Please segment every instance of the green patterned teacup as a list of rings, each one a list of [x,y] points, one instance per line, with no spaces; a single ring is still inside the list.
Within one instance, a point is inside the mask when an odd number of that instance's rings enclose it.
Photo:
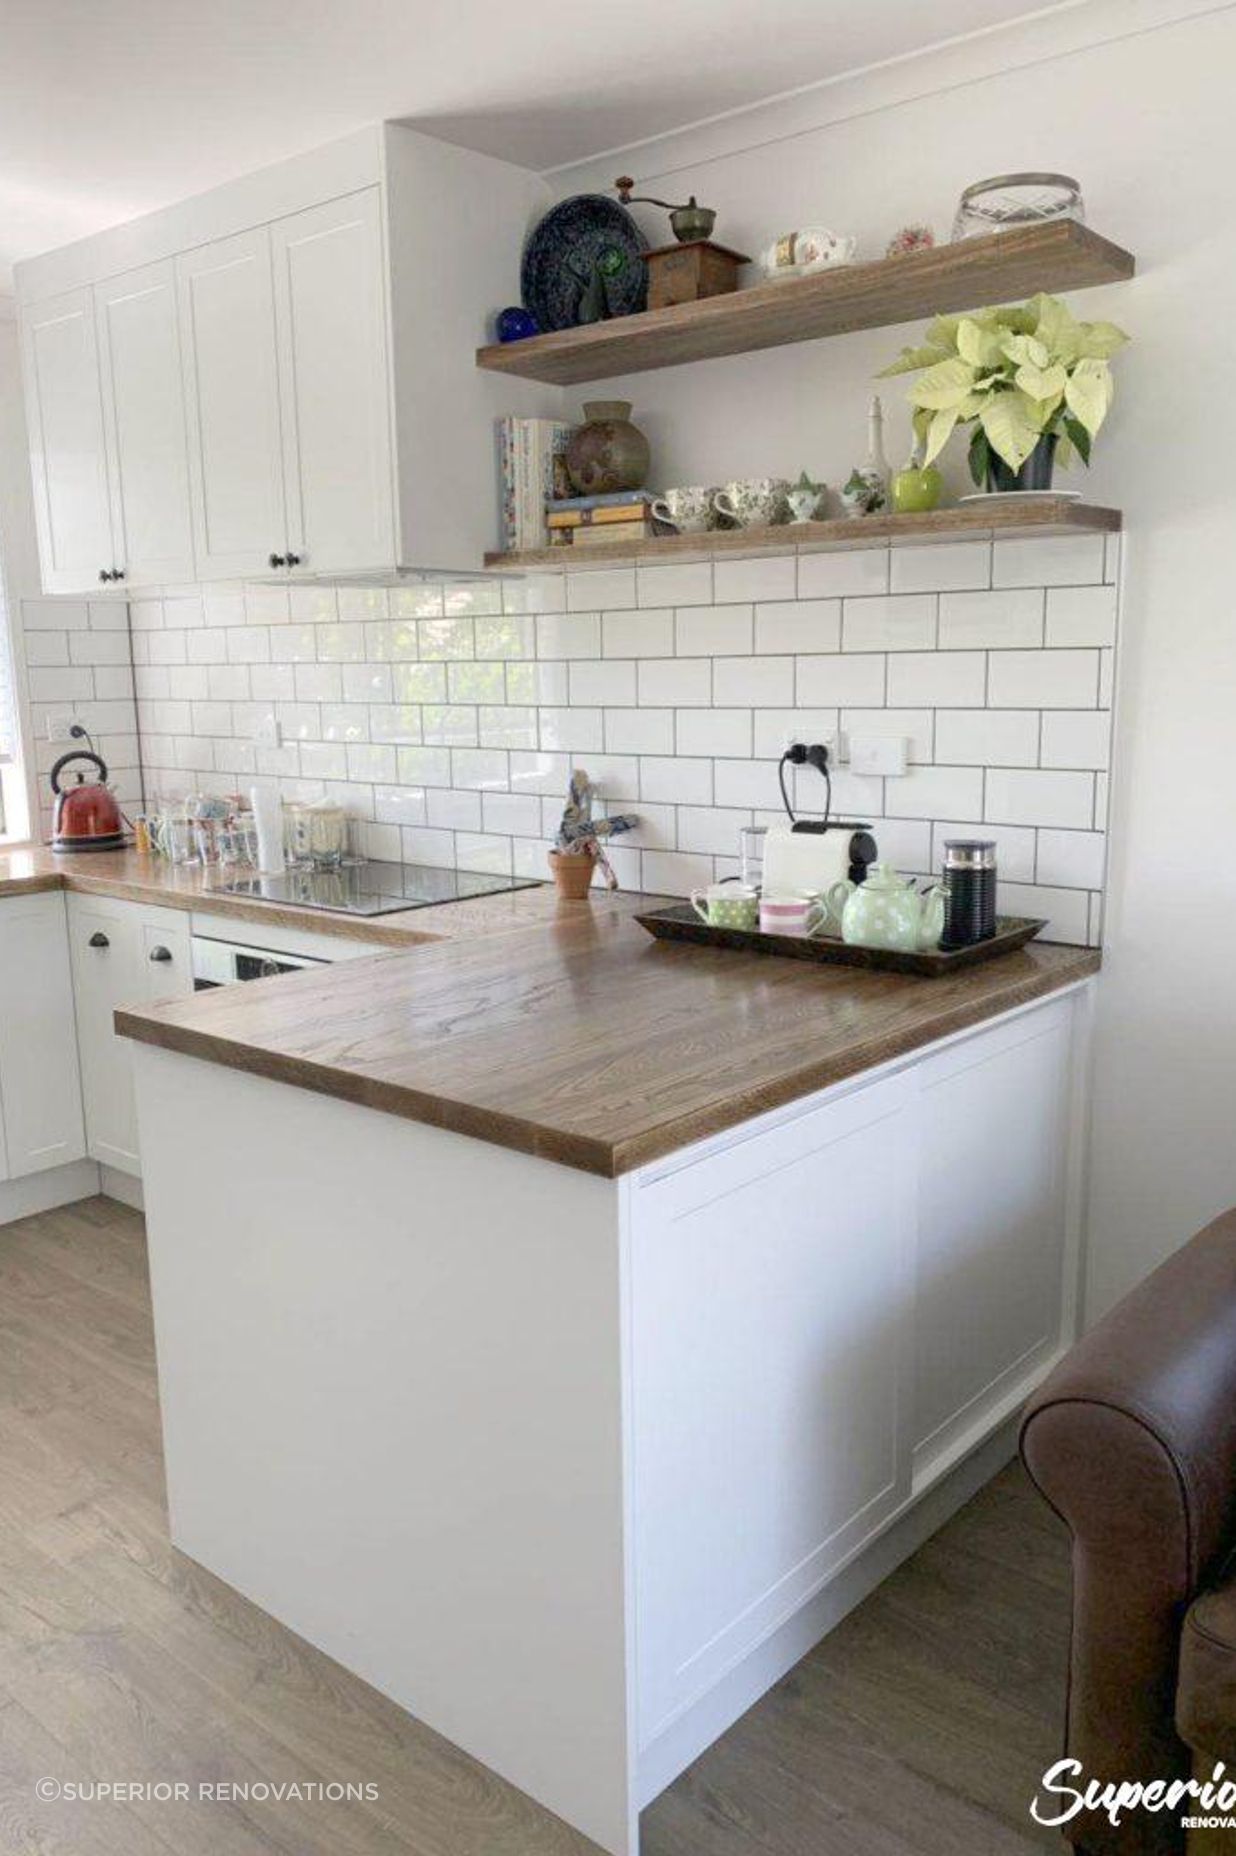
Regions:
[[[690,898],[692,906],[701,919],[710,925],[721,928],[752,931],[758,927],[759,913],[759,900],[757,891],[735,882],[721,882],[692,892]]]

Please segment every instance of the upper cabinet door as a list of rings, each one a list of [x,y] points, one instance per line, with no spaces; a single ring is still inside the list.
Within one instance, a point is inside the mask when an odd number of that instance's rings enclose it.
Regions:
[[[44,591],[55,594],[97,590],[101,573],[109,576],[119,564],[114,555],[92,290],[86,287],[27,307],[22,314],[22,339],[36,520]]]
[[[194,565],[183,386],[177,319],[175,266],[170,260],[126,274],[96,288],[95,297],[107,452],[116,547],[128,585],[193,580]]]
[[[275,320],[269,232],[263,227],[183,253],[176,261],[197,572],[203,581],[269,572],[272,554],[282,563],[287,551]]]
[[[306,571],[317,573],[392,565],[395,552],[390,387],[387,347],[380,190],[375,187],[276,222],[271,229],[277,315],[290,552]]]

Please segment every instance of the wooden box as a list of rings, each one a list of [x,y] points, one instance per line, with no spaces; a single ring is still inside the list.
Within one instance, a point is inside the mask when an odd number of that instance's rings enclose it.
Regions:
[[[738,267],[751,261],[745,256],[706,239],[683,243],[678,242],[643,254],[648,270],[648,306],[650,310],[732,292],[736,289]]]

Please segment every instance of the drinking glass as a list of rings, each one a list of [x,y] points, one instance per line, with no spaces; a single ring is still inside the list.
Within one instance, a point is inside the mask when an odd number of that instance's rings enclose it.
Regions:
[[[742,827],[739,833],[739,849],[741,873],[741,880],[744,886],[759,889],[762,885],[764,854],[767,828],[762,826]]]

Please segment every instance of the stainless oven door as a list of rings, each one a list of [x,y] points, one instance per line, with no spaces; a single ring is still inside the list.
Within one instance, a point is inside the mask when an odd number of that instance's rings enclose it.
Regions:
[[[195,992],[328,964],[317,958],[203,937],[194,935],[191,942],[192,971]]]

